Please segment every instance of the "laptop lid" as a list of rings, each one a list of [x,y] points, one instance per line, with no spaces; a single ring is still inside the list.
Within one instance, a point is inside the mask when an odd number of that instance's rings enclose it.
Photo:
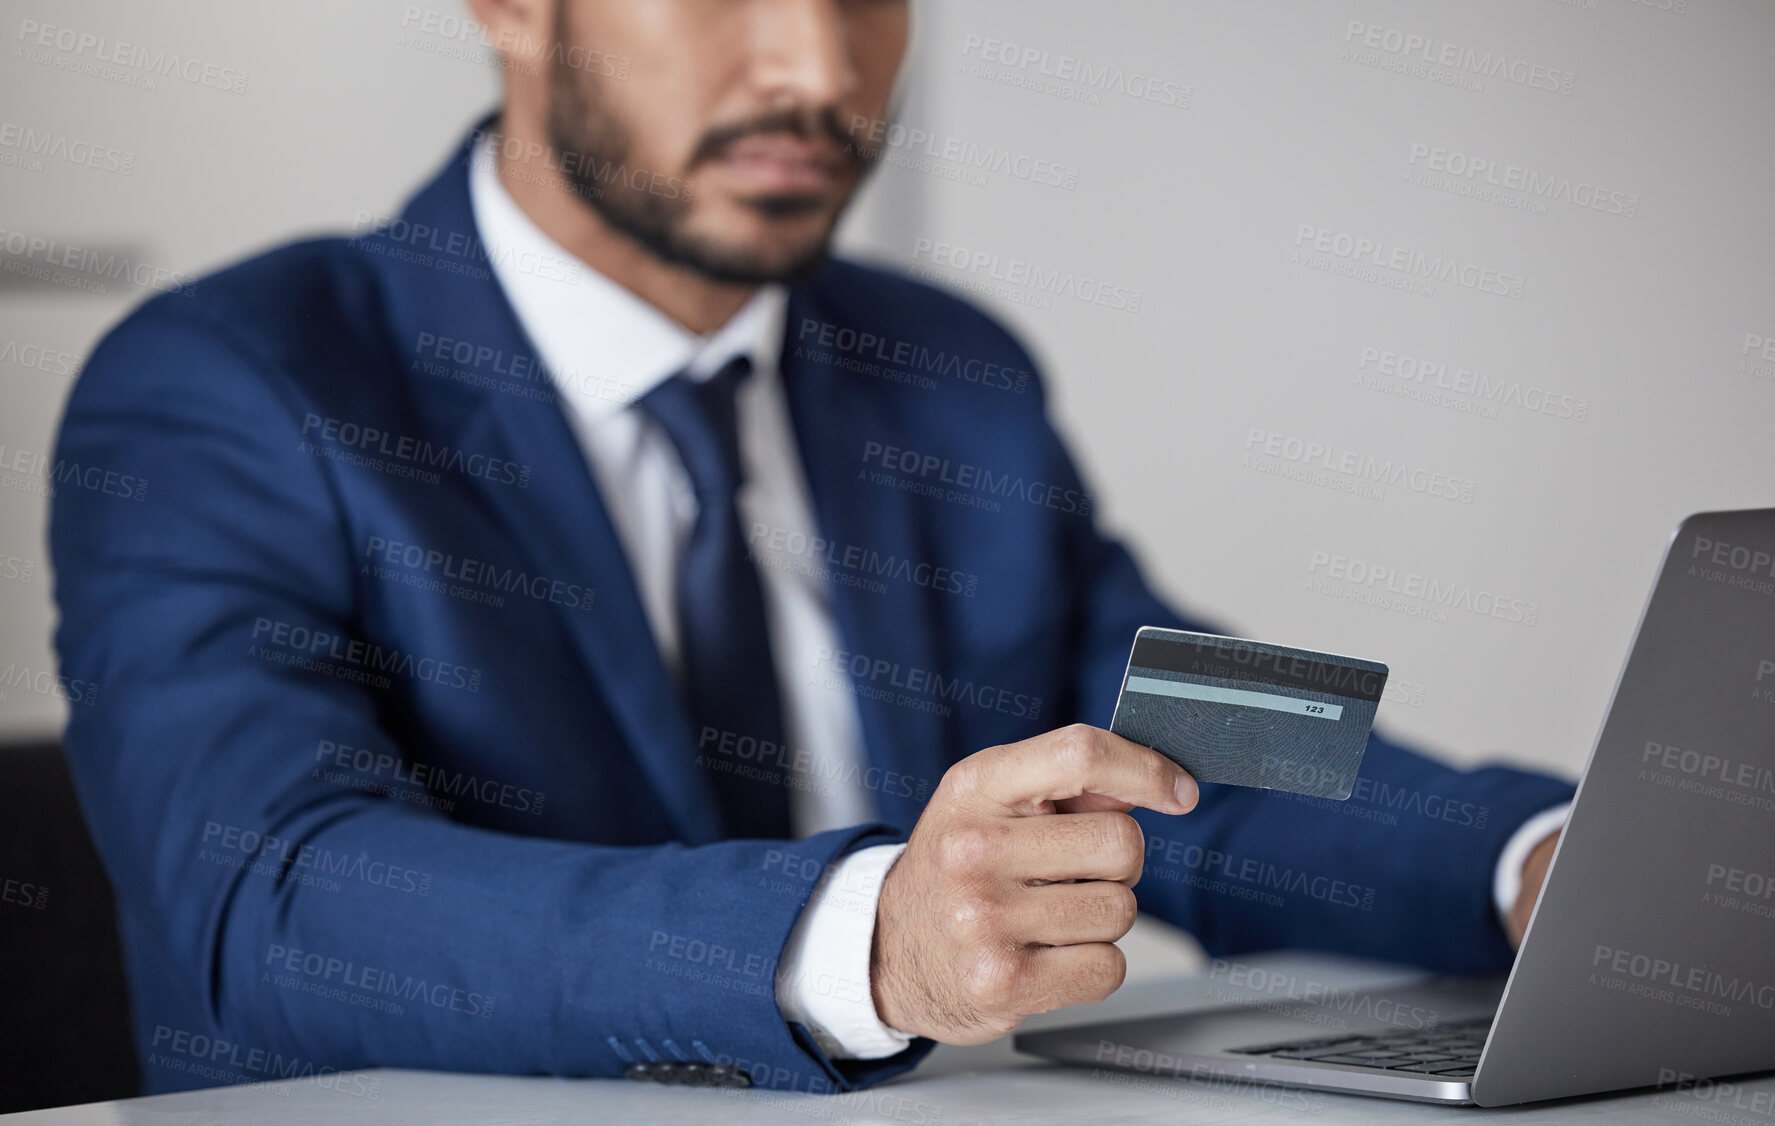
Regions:
[[[1603,724],[1472,1085],[1474,1101],[1490,1106],[1775,1069],[1775,509],[1697,514],[1684,521],[1673,536]]]

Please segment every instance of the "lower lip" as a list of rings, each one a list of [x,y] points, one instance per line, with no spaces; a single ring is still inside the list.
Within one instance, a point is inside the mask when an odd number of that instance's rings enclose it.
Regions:
[[[727,156],[717,162],[722,170],[749,190],[786,193],[791,192],[818,193],[828,189],[836,176],[822,164],[763,157]]]

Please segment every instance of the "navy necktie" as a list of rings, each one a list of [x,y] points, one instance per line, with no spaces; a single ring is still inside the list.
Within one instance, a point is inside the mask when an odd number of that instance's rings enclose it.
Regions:
[[[712,781],[728,838],[788,837],[790,832],[784,725],[759,575],[746,550],[735,496],[743,478],[734,396],[751,369],[750,359],[740,355],[703,382],[679,373],[650,390],[637,404],[664,430],[676,447],[696,494],[699,509],[675,576],[682,691],[696,730],[698,757]]]

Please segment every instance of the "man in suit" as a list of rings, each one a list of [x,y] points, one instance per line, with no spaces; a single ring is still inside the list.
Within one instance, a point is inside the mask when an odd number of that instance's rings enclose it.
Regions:
[[[1455,770],[1375,736],[1366,752],[1364,818],[1263,792],[1200,785],[1163,757],[1104,732],[1136,627],[1190,625],[1148,591],[1128,554],[1094,527],[1091,496],[1049,423],[1033,361],[999,325],[953,296],[827,255],[830,231],[867,167],[909,35],[906,0],[471,0],[505,68],[506,100],[397,216],[369,219],[357,236],[287,245],[147,303],[101,343],[71,398],[57,457],[140,485],[60,490],[51,519],[64,674],[100,686],[66,738],[83,805],[117,886],[140,1045],[151,1090],[365,1065],[731,1080],[809,1091],[851,1090],[912,1067],[933,1044],[1001,1036],[1028,1014],[1108,995],[1125,970],[1115,942],[1142,908],[1188,928],[1214,953],[1288,945],[1345,950],[1466,972],[1508,965],[1570,787],[1511,769]]]

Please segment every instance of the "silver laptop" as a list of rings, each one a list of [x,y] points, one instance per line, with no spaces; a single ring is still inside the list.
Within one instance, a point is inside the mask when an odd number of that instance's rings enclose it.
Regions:
[[[1183,1077],[1230,1079],[1442,1103],[1494,1106],[1775,1070],[1775,509],[1697,514],[1683,521],[1672,538],[1586,769],[1533,918],[1508,978],[1486,981],[1429,977],[1370,995],[1323,995],[1312,1004],[1238,1005],[1177,1015],[1019,1034],[1020,1051],[1063,1062]],[[1437,1018],[1404,1028],[1395,1014],[1415,1011]],[[1325,1020],[1330,1012],[1391,1018]]]

